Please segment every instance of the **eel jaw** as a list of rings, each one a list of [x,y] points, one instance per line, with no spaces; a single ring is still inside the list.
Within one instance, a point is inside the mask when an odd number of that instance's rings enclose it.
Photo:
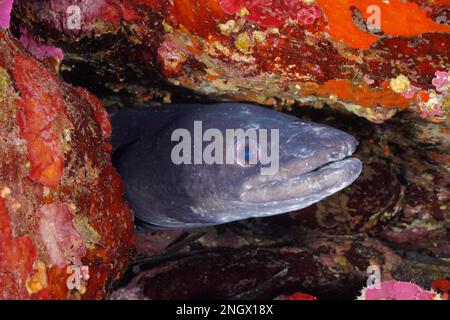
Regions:
[[[344,159],[328,163],[307,173],[303,173],[286,177],[283,179],[276,179],[257,183],[255,179],[252,179],[252,185],[246,183],[240,195],[240,201],[247,203],[255,203],[269,205],[280,208],[275,211],[286,212],[289,210],[297,210],[303,208],[321,200],[343,189],[353,183],[361,173],[362,169],[362,162],[354,157],[349,157]]]

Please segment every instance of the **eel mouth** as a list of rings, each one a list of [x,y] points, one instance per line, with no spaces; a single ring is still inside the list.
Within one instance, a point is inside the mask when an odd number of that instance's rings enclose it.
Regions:
[[[310,202],[316,202],[321,200],[352,184],[362,172],[362,164],[359,159],[352,157],[348,157],[343,159],[327,163],[306,172],[304,172],[304,165],[300,159],[292,161],[288,164],[289,170],[272,177],[253,177],[246,182],[241,189],[240,197],[241,201],[248,203],[277,203],[288,202],[293,203],[298,202],[300,208],[305,201]]]

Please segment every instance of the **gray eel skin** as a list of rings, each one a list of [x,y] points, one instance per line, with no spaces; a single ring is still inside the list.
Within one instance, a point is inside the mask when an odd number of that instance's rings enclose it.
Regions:
[[[358,159],[349,157],[354,153],[358,143],[355,138],[341,131],[324,125],[303,121],[295,117],[254,105],[235,103],[223,103],[210,105],[192,104],[119,110],[111,113],[113,154],[114,162],[124,182],[126,197],[134,213],[137,231],[169,230],[210,226],[253,217],[263,217],[290,212],[309,206],[352,184],[361,173],[362,164]],[[171,160],[172,148],[180,142],[171,140],[172,131],[183,127],[193,134],[194,121],[202,121],[204,131],[210,128],[218,129],[225,134],[225,129],[279,129],[279,171],[274,175],[260,175],[260,164],[252,166],[214,164],[176,165]]]

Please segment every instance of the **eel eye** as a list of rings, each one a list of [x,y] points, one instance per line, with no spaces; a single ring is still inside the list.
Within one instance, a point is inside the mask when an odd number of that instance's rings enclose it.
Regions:
[[[252,167],[257,165],[259,159],[260,153],[259,147],[257,142],[251,139],[249,140],[245,139],[245,141],[238,142],[236,145],[236,163],[244,167]]]

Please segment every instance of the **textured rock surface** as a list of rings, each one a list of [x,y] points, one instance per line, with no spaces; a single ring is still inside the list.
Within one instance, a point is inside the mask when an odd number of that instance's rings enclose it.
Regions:
[[[307,241],[295,246],[267,247],[246,247],[232,250],[194,251],[187,255],[165,260],[141,262],[134,269],[140,273],[128,286],[112,294],[111,299],[209,299],[213,298],[258,299],[274,299],[281,295],[290,295],[300,290],[321,299],[331,298],[340,299],[354,299],[367,281],[366,269],[370,265],[379,265],[382,270],[382,276],[387,279],[392,278],[392,273],[402,265],[401,259],[390,250],[379,242],[362,237],[349,238],[343,237],[318,237],[310,236]]]
[[[406,112],[382,125],[372,125],[359,120],[326,113],[310,112],[308,113],[313,120],[331,125],[346,130],[358,138],[360,145],[357,155],[365,164],[363,174],[354,184],[340,193],[292,216],[297,222],[312,228],[318,228],[327,233],[350,234],[357,232],[368,232],[398,244],[407,249],[440,253],[445,256],[450,256],[449,245],[450,198],[448,193],[450,181],[449,167],[450,147],[450,131],[449,122],[431,123],[417,118],[411,113]]]
[[[37,61],[27,53],[18,40],[13,39],[8,32],[0,31],[0,155],[0,275],[0,299],[80,299],[103,298],[110,287],[120,276],[128,262],[134,238],[131,214],[122,197],[121,181],[111,165],[109,137],[111,130],[107,114],[99,100],[83,89],[71,87],[60,80],[51,69]],[[79,289],[69,290],[66,282],[73,272],[66,272],[69,266],[87,266],[89,270],[89,279],[86,273]]]
[[[95,70],[98,79],[113,90],[126,90],[141,99],[150,99],[156,97],[162,78],[174,86],[169,91],[181,86],[217,98],[252,101],[266,104],[289,105],[295,103],[321,106],[325,103],[349,110],[376,122],[382,122],[400,110],[410,107],[424,117],[441,120],[447,117],[449,106],[448,90],[450,63],[449,3],[445,0],[426,1],[420,0],[403,1],[399,0],[386,1],[376,0],[352,1],[317,0],[313,1],[287,0],[268,1],[240,0],[144,0],[136,1],[118,0],[84,1],[19,0],[16,15],[45,41],[62,46],[67,52],[67,66],[75,71],[67,76],[76,82],[80,70]],[[67,22],[73,22],[73,14],[67,14],[68,5],[79,5],[81,22],[80,29],[73,29]],[[381,20],[373,19],[379,11]]]

